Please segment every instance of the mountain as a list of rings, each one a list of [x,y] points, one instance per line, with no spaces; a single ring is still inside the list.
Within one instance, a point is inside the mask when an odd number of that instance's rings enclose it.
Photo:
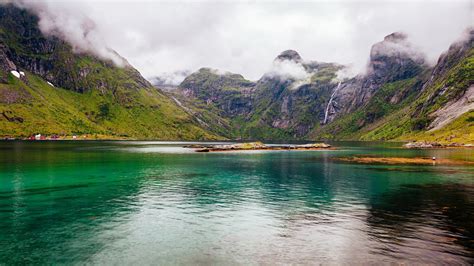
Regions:
[[[311,133],[311,137],[322,136],[333,138],[371,140],[387,140],[391,139],[404,140],[427,140],[443,142],[472,142],[474,138],[474,100],[473,95],[474,69],[473,30],[469,29],[462,40],[451,45],[448,51],[441,55],[436,65],[432,68],[428,68],[420,64],[410,67],[417,71],[404,71],[400,69],[398,73],[412,73],[382,83],[367,101],[346,112],[342,111],[333,118],[333,122],[324,127]],[[370,87],[361,86],[358,90],[363,91]],[[371,79],[371,73],[369,73],[364,79]],[[341,89],[340,95],[348,94]],[[351,106],[342,101],[342,106]],[[350,85],[355,81],[349,81]],[[362,94],[360,91],[354,94]]]
[[[213,139],[217,136],[200,127],[198,121],[179,106],[161,91],[156,89],[135,69],[122,58],[123,66],[119,67],[109,60],[105,60],[86,52],[77,52],[67,43],[59,38],[43,34],[38,27],[38,17],[28,11],[16,7],[11,4],[2,4],[0,8],[0,137],[25,137],[37,133],[49,135],[89,135],[89,137],[110,138],[169,139]]]
[[[367,103],[381,87],[387,84],[416,77],[424,70],[428,68],[425,64],[423,54],[411,47],[405,34],[396,32],[385,37],[384,40],[373,45],[371,49],[368,67],[366,75],[360,75],[350,80],[343,82],[340,87],[335,93],[332,103],[329,107],[329,117],[328,121],[332,121],[337,115],[351,113]],[[377,117],[368,116],[369,122]],[[405,95],[400,97],[400,100],[407,97]],[[398,101],[393,98],[392,102]]]
[[[428,65],[423,54],[412,45],[404,33],[394,32],[372,46],[366,72],[351,78],[340,78],[345,66],[336,63],[305,60],[295,50],[286,50],[275,57],[271,70],[256,81],[247,80],[242,75],[204,67],[193,73],[172,73],[152,78],[153,85],[125,60],[112,50],[107,51],[117,60],[104,59],[87,51],[80,51],[59,37],[43,34],[38,26],[38,17],[26,10],[18,8],[11,4],[1,4],[0,9],[0,137],[27,137],[37,133],[64,136],[81,135],[90,138],[175,139],[260,139],[264,140],[335,139],[368,140],[433,140],[441,142],[474,142],[474,29],[469,29],[463,37],[442,54],[434,67]]]
[[[195,117],[200,122],[201,126],[219,135],[229,138],[239,138],[237,133],[239,126],[238,120],[246,120],[249,113],[253,108],[253,99],[255,83],[245,79],[240,75],[227,72],[222,72],[208,68],[202,68],[184,79],[177,89],[169,92],[170,96],[191,115]]]
[[[280,139],[297,139],[304,138],[310,131],[314,127],[318,125],[324,116],[325,103],[329,100],[332,90],[338,85],[331,81],[336,77],[336,72],[342,67],[336,64],[316,62],[304,62],[300,55],[295,51],[288,50],[283,52],[275,58],[273,64],[276,71],[265,74],[261,79],[257,81],[255,88],[255,107],[252,111],[248,121],[248,125],[244,128],[242,135],[247,138]],[[280,71],[280,69],[285,69],[290,71]],[[298,72],[297,69],[304,70]]]
[[[330,63],[310,62],[304,62],[301,57],[296,51],[289,50],[283,52],[274,59],[275,70],[266,74],[256,82],[246,80],[242,75],[203,68],[187,77],[170,95],[188,109],[189,113],[199,118],[206,128],[228,138],[259,139],[282,139],[303,138],[322,118],[324,114],[324,104],[329,98],[332,90],[336,85],[331,81],[336,77],[336,73],[342,66]],[[308,77],[302,81],[281,71],[286,68],[295,69]]]
[[[260,139],[349,139],[372,140],[434,140],[442,142],[474,142],[473,30],[469,29],[463,39],[451,45],[448,51],[442,54],[434,68],[428,65],[422,52],[412,45],[405,34],[397,32],[387,35],[382,41],[372,45],[367,71],[353,78],[341,80],[337,78],[338,72],[345,67],[335,63],[305,61],[296,51],[288,50],[283,52],[275,58],[272,71],[265,74],[256,82],[245,80],[240,74],[221,73],[217,70],[201,69],[187,77],[172,94],[193,115],[199,118],[206,128],[229,138]]]

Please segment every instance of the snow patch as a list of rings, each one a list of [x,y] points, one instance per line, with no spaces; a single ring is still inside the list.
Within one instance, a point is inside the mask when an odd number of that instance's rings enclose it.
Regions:
[[[51,82],[47,81],[47,84],[53,87],[55,87]]]
[[[278,77],[282,79],[293,79],[299,81],[305,81],[311,79],[311,73],[308,73],[305,68],[300,62],[296,62],[288,60],[275,60],[270,71],[266,73],[267,76],[274,77]]]
[[[17,78],[20,79],[21,75],[18,71],[12,70],[11,73],[13,75]]]

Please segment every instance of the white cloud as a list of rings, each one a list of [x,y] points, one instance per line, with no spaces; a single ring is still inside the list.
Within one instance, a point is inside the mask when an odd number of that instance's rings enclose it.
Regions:
[[[76,2],[47,2],[35,1],[19,0],[14,2],[23,7],[35,11],[39,17],[39,27],[43,33],[59,37],[71,44],[76,52],[91,52],[103,59],[107,59],[111,60],[117,65],[122,66],[126,64],[126,61],[105,44],[106,42],[102,36],[102,32],[98,30],[95,21],[81,12],[83,6]]]
[[[338,1],[334,2],[324,1],[301,2],[295,1],[276,1],[272,2],[252,1],[102,1],[93,0],[73,1],[46,0],[42,1],[21,0],[26,5],[43,11],[42,27],[50,31],[60,32],[79,49],[93,50],[102,57],[115,57],[107,47],[113,48],[146,76],[151,77],[161,73],[171,73],[178,70],[189,69],[196,70],[202,67],[210,67],[243,74],[246,78],[257,79],[268,69],[276,55],[287,49],[293,49],[299,52],[304,59],[351,64],[357,73],[366,67],[371,45],[382,40],[384,36],[396,31],[407,32],[410,41],[423,50],[431,62],[435,62],[437,58],[472,22],[472,8],[469,0],[441,1]]]
[[[158,86],[178,86],[187,76],[191,74],[191,71],[190,71],[184,70],[186,71],[177,71],[173,72],[159,73],[159,75],[155,77],[150,78],[151,83]]]
[[[272,67],[265,75],[270,76],[279,77],[283,79],[304,80],[311,78],[311,74],[307,72],[302,64],[293,61],[287,60],[274,60]]]

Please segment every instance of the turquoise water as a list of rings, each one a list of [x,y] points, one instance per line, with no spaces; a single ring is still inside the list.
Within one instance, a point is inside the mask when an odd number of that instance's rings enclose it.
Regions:
[[[363,165],[335,161],[335,157],[369,154],[383,156],[435,156],[442,158],[474,160],[474,150],[430,150],[418,151],[398,149],[399,144],[353,143],[333,143],[340,149],[328,151],[288,151],[197,153],[181,148],[182,143],[143,142],[0,142],[0,264],[83,264],[255,264],[337,264],[401,262],[474,264],[474,166],[431,166]]]

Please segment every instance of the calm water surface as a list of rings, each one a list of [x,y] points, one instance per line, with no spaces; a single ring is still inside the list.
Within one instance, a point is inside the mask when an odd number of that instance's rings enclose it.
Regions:
[[[58,264],[192,264],[335,264],[404,262],[409,263],[474,264],[474,166],[430,166],[360,165],[334,161],[334,157],[368,154],[383,156],[433,156],[474,161],[474,150],[433,150],[415,151],[395,148],[400,144],[334,143],[341,148],[333,151],[272,151],[260,152],[194,153],[181,147],[183,143],[143,142],[0,142],[0,264]]]

